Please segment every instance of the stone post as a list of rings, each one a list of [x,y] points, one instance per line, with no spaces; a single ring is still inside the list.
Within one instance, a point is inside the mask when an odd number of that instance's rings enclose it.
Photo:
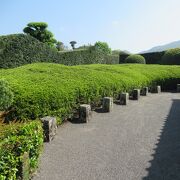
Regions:
[[[28,152],[24,152],[24,153],[21,157],[20,162],[21,160],[20,165],[20,176],[22,180],[29,180],[30,178],[30,168],[29,157],[29,153]]]
[[[140,96],[140,89],[134,89],[132,95],[133,99],[135,100],[139,100]]]
[[[127,105],[129,100],[129,93],[121,93],[120,96],[120,104],[123,105]]]
[[[161,93],[161,86],[154,86],[153,88],[152,86],[151,93]]]
[[[105,97],[104,96],[103,101],[102,107],[104,112],[108,112],[112,111],[113,107],[113,98],[111,97]]]
[[[57,127],[56,118],[54,117],[47,116],[43,118],[41,118],[41,120],[43,124],[44,136],[44,140],[45,142],[49,142],[52,141],[56,133]]]
[[[144,87],[141,91],[141,95],[143,96],[147,96],[148,94],[148,87]]]
[[[177,92],[180,92],[180,84],[177,84]]]
[[[89,121],[92,114],[91,110],[91,106],[87,104],[82,104],[84,105],[80,105],[80,110],[79,117],[81,122],[86,123]]]

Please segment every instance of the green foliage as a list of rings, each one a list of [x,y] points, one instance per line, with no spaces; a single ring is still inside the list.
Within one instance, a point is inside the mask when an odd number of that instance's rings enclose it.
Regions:
[[[48,24],[43,22],[30,22],[32,23],[28,23],[27,25],[28,26],[23,29],[24,33],[28,34],[32,36],[40,41],[44,43],[46,43],[51,46],[53,47],[55,45],[56,41],[53,36],[54,36],[53,33],[47,30]]]
[[[11,68],[19,66],[26,64],[30,64],[36,62],[50,62],[68,65],[88,64],[101,63],[106,63],[103,53],[95,50],[96,49],[92,46],[87,49],[83,49],[71,51],[62,51],[58,52],[56,48],[52,48],[29,35],[19,34],[15,34],[17,35],[1,36],[0,37],[0,68]]]
[[[9,125],[0,125],[0,179],[10,179],[14,180],[19,178],[20,172],[21,156],[22,156],[24,152],[29,152],[30,162],[30,171],[32,171],[36,168],[38,164],[38,160],[40,153],[42,149],[43,141],[43,132],[41,122],[37,121],[31,121],[33,122],[20,124],[14,123],[13,123]]]
[[[119,56],[121,51],[122,50],[113,50],[112,52],[112,56],[113,55]]]
[[[119,64],[119,56],[117,55],[107,55],[105,56],[104,57],[104,63],[107,64]]]
[[[162,58],[163,54],[164,56],[165,51],[161,51],[163,52],[159,52],[145,53],[139,55],[141,55],[145,58],[146,62],[146,64],[160,64],[160,62]]]
[[[9,88],[9,84],[5,81],[6,80],[0,79],[0,111],[3,111],[9,108],[11,105],[12,104],[14,95],[13,94],[10,87]]]
[[[63,43],[59,41],[57,41],[56,46],[56,47],[58,51],[62,51],[65,50],[65,47]]]
[[[146,86],[150,86],[153,82],[162,85],[162,89],[166,86],[166,82],[170,80],[176,79],[176,84],[179,82],[180,76],[179,66],[145,65],[138,64],[130,65],[126,64],[120,65],[93,65],[67,66],[47,63],[38,63],[15,68],[17,69],[0,70],[0,75],[9,82],[14,94],[14,100],[12,106],[13,110],[9,112],[8,116],[20,119],[34,119],[48,115],[61,117],[63,119],[69,115],[78,108],[80,103],[90,103],[95,104],[99,102],[102,97],[107,96],[116,96],[119,92],[132,90],[134,88],[140,88]]]
[[[4,44],[1,48],[2,53],[0,55],[0,68],[11,68],[23,65],[24,64],[29,64],[35,62],[56,62],[60,59],[59,58],[57,50],[50,47],[46,44],[42,43],[36,39],[29,35],[21,34],[14,34],[16,35],[0,36],[0,42],[3,42]]]
[[[111,49],[106,42],[102,42],[98,41],[99,42],[96,42],[94,46],[96,50],[102,52],[104,54],[111,54]]]
[[[125,63],[136,63],[145,64],[146,62],[144,57],[140,55],[138,55],[132,54],[134,55],[130,55],[125,59]]]
[[[168,65],[180,65],[180,48],[174,48],[176,49],[171,49],[166,51],[162,58],[161,63],[161,64]]]

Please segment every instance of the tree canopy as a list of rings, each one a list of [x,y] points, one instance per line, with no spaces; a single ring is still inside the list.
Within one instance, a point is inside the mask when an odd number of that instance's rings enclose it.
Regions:
[[[26,27],[23,30],[23,32],[32,36],[40,41],[44,43],[46,43],[51,46],[53,47],[57,41],[54,38],[54,37],[53,33],[48,30],[47,31],[48,24],[44,22],[31,22],[29,23],[28,23]]]
[[[111,48],[109,46],[106,42],[102,42],[98,41],[99,42],[96,42],[94,46],[96,50],[98,50],[104,53],[105,54],[111,54]]]

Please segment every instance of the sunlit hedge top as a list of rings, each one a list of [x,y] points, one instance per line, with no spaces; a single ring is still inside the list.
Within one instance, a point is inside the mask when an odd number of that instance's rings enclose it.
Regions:
[[[11,117],[16,117],[20,119],[27,119],[25,118],[33,119],[49,115],[61,117],[68,115],[82,103],[98,103],[103,96],[115,96],[124,91],[128,92],[135,88],[139,88],[150,85],[153,83],[158,83],[164,88],[167,81],[174,83],[175,85],[180,82],[172,81],[173,79],[180,79],[180,75],[179,66],[148,65],[138,64],[108,65],[92,65],[68,66],[46,63],[39,63],[35,64],[27,65],[21,67],[5,70],[0,70],[0,76],[9,82],[14,94],[14,100],[12,106]]]

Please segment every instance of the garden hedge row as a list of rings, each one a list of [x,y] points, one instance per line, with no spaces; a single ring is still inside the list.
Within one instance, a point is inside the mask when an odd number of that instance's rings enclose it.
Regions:
[[[47,63],[39,63],[35,64],[27,65],[20,67],[6,70],[4,69],[0,70],[0,76],[8,82],[14,94],[14,100],[9,110],[8,119],[34,119],[48,115],[61,117],[62,119],[70,114],[79,107],[79,104],[84,103],[98,104],[101,98],[105,96],[112,96],[116,97],[121,91],[130,91],[134,88],[139,88],[153,84],[158,84],[162,85],[162,89],[166,89],[175,88],[177,83],[180,83],[180,73],[179,66],[148,65],[133,64],[129,65],[128,64],[118,65],[91,65],[69,66]]]
[[[32,121],[30,122],[21,124],[13,123],[9,125],[4,125],[0,124],[0,179],[3,180],[12,180],[19,179],[21,175],[21,174],[22,155],[26,152],[30,153],[29,154],[29,165],[30,163],[29,173],[31,173],[35,170],[38,165],[38,160],[40,153],[42,149],[43,141],[43,132],[41,122],[37,121]]]
[[[62,64],[69,65],[86,64],[99,63],[97,64],[102,63],[106,64],[107,62],[111,64],[115,61],[111,62],[111,57],[110,59],[100,52],[94,49],[94,47],[90,47],[89,49],[82,50],[78,50],[63,52],[58,52],[57,49],[50,47],[47,45],[40,42],[36,39],[29,35],[21,34],[13,34],[15,35],[1,36],[0,37],[0,68],[11,68],[20,66],[26,64],[30,64],[36,62],[49,62]]]
[[[161,64],[161,60],[163,56],[165,53],[165,51],[161,52],[156,52],[148,53],[144,53],[138,54],[144,57],[146,61],[146,64]],[[129,56],[131,55],[127,53],[120,53],[119,60],[119,62],[120,64],[125,63],[125,59]]]
[[[162,58],[161,63],[161,64],[172,65],[180,65],[180,48],[173,48],[175,49],[170,49],[166,51]]]
[[[160,64],[161,62],[161,60],[165,52],[166,51],[161,51],[163,52],[158,52],[146,53],[139,54],[141,55],[145,58],[146,62],[146,64]]]

